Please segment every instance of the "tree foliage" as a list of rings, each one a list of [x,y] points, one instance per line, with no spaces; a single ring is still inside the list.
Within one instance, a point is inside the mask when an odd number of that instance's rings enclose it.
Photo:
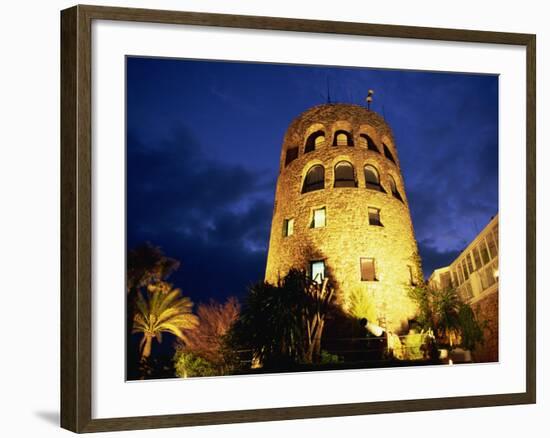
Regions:
[[[472,309],[471,306],[462,303],[459,308],[458,314],[459,322],[462,334],[462,345],[469,350],[475,350],[476,346],[479,344],[483,345],[484,341],[483,333],[483,329],[486,325],[486,321],[478,322]]]
[[[187,297],[182,297],[180,289],[174,289],[167,283],[160,282],[148,287],[145,293],[138,293],[136,305],[137,309],[134,318],[133,333],[139,333],[143,334],[140,344],[141,359],[146,359],[151,355],[152,340],[156,339],[158,343],[162,342],[162,333],[170,333],[180,339],[185,341],[186,337],[183,330],[195,328],[198,324],[198,320],[196,316],[192,314],[193,302]]]
[[[250,349],[253,353],[253,357],[261,363],[264,368],[282,367],[301,362],[312,362],[320,357],[320,342],[323,330],[325,317],[333,295],[333,290],[326,280],[319,284],[308,277],[304,271],[292,270],[276,285],[263,282],[255,284],[250,287],[239,317],[228,335],[227,341],[233,349]]]
[[[409,297],[417,304],[418,310],[417,321],[421,328],[433,332],[438,343],[447,345],[460,344],[468,349],[473,350],[476,344],[483,342],[482,324],[478,322],[473,311],[469,305],[461,301],[456,288],[451,287],[440,289],[431,287],[425,284],[410,288]]]
[[[218,367],[210,362],[208,360],[201,356],[191,352],[179,351],[174,358],[174,364],[175,374],[179,377],[185,378],[192,377],[206,377],[219,375]]]
[[[228,372],[231,365],[228,360],[228,353],[225,348],[224,337],[236,320],[239,314],[240,308],[238,300],[234,297],[230,297],[223,305],[213,300],[206,304],[200,304],[197,309],[198,322],[198,326],[191,330],[184,330],[185,338],[185,342],[179,342],[176,347],[176,358],[181,361],[178,355],[184,354],[188,355],[192,353],[194,358],[201,358],[208,362],[210,366],[216,368],[218,376]]]
[[[179,267],[179,261],[165,256],[161,249],[149,243],[144,243],[130,250],[127,255],[126,300],[127,312],[126,310],[127,364],[128,377],[131,379],[137,378],[140,374],[138,367],[140,354],[138,344],[132,339],[132,335],[134,324],[134,318],[137,311],[136,303],[138,299],[139,294],[147,293],[147,288],[156,285],[161,285],[169,276],[174,271]],[[143,364],[139,365],[143,368]]]
[[[347,312],[352,316],[358,320],[365,318],[370,321],[376,321],[376,309],[373,301],[369,300],[365,290],[359,289],[352,289],[349,295]]]
[[[127,264],[127,293],[135,292],[150,285],[167,279],[171,273],[178,269],[180,264],[177,260],[165,256],[160,247],[155,246],[148,242],[128,251]]]

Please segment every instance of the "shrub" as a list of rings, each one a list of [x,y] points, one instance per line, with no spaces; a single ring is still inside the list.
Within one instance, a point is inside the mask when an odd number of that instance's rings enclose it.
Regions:
[[[181,352],[177,352],[174,358],[174,362],[175,374],[179,377],[185,378],[192,377],[197,377],[214,376],[219,375],[218,368],[205,359],[193,353]]]
[[[339,356],[330,353],[325,350],[321,350],[320,357],[320,363],[323,365],[333,364],[337,364],[342,362]]]
[[[479,323],[470,305],[462,303],[459,309],[458,316],[461,333],[462,341],[461,343],[464,348],[473,351],[476,347],[477,343],[483,345],[484,341],[483,334],[483,329],[487,322]]]

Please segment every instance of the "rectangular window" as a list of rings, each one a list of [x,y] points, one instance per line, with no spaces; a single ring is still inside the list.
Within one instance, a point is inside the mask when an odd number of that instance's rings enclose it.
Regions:
[[[453,287],[457,287],[458,285],[458,280],[457,275],[455,270],[451,271],[452,277],[452,285]]]
[[[375,263],[373,258],[360,258],[361,278],[362,281],[376,281],[375,267]]]
[[[470,283],[467,283],[461,290],[461,294],[464,301],[466,301],[470,300],[473,296],[473,291]]]
[[[495,258],[498,255],[496,246],[495,242],[491,233],[490,232],[487,236],[487,242],[491,259]]]
[[[495,269],[493,265],[490,265],[486,267],[482,273],[481,278],[483,291],[484,290],[488,288],[493,285],[496,281],[494,273],[494,269]]]
[[[475,247],[472,252],[473,254],[476,267],[475,268],[476,270],[481,268],[482,266],[481,259],[479,251],[477,247]]]
[[[467,265],[469,269],[470,274],[474,272],[474,270],[472,260],[471,253],[469,253],[466,255]]]
[[[284,221],[283,232],[283,236],[286,237],[293,235],[294,221],[293,217],[289,219],[285,219]]]
[[[450,272],[446,272],[441,275],[441,287],[444,289],[451,287],[451,279]]]
[[[369,223],[371,225],[379,226],[383,226],[380,219],[380,209],[375,208],[371,207],[368,207],[368,211]]]
[[[325,264],[323,260],[319,260],[321,261],[312,261],[310,264],[311,277],[315,282],[319,283],[323,282],[322,281],[325,277]]]
[[[465,260],[463,259],[461,264],[462,268],[462,269],[464,276],[465,281],[467,281],[469,279],[469,275],[468,270],[466,266]]]
[[[483,264],[483,265],[487,264],[490,260],[489,254],[487,248],[485,241],[483,241],[479,246],[480,251]]]
[[[463,273],[461,268],[461,264],[459,262],[457,271],[458,273],[459,281],[459,285],[460,285],[464,282],[464,278]]]
[[[313,218],[311,227],[314,228],[320,228],[325,227],[326,223],[326,209],[324,206],[323,208],[315,209],[313,212]]]

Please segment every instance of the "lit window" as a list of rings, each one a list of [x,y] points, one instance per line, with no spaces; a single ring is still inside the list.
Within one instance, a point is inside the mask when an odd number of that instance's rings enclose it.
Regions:
[[[312,280],[320,284],[325,277],[325,264],[323,260],[319,260],[321,261],[312,261],[310,264],[310,268],[311,276]]]
[[[465,260],[463,259],[461,264],[462,268],[462,269],[464,276],[465,281],[467,281],[469,278],[469,274],[468,269],[467,269]]]
[[[458,280],[457,275],[455,270],[451,271],[452,277],[452,285],[453,287],[457,287],[458,285]]]
[[[315,165],[309,169],[306,175],[303,186],[302,193],[305,193],[317,190],[324,189],[324,167],[320,165]]]
[[[473,264],[472,260],[471,253],[468,253],[466,256],[467,265],[469,269],[469,272],[472,273],[474,272]]]
[[[376,281],[375,268],[375,263],[373,258],[360,258],[361,277],[361,281]]]
[[[309,137],[307,138],[304,152],[306,153],[315,151],[317,147],[322,145],[325,141],[325,135],[323,131],[319,130],[309,135]]]
[[[440,279],[441,283],[441,287],[444,289],[451,287],[451,279],[450,272],[444,272],[446,273],[442,273]]]
[[[458,273],[459,285],[460,285],[464,282],[464,278],[463,273],[461,268],[461,264],[459,262],[457,272]]]
[[[391,162],[395,163],[395,160],[391,152],[387,146],[387,145],[383,143],[383,146],[384,154]]]
[[[473,296],[473,291],[472,287],[470,283],[469,284],[468,282],[462,290],[462,296],[465,301],[466,301],[470,300]]]
[[[320,228],[325,227],[326,223],[326,209],[325,207],[313,210],[313,218],[311,226],[313,228]]]
[[[355,174],[354,169],[352,164],[346,161],[342,161],[337,163],[334,170],[335,176],[334,187],[356,187],[357,185],[355,178]]]
[[[487,236],[487,241],[489,252],[492,260],[494,258],[498,255],[496,244],[493,236],[490,232]]]
[[[383,191],[380,184],[380,180],[378,172],[374,167],[370,165],[366,165],[364,168],[365,182],[367,188],[376,190]]]
[[[481,255],[482,261],[483,261],[483,265],[487,264],[490,260],[489,254],[486,246],[485,242],[482,242],[479,247]]]
[[[290,219],[286,219],[284,220],[283,233],[284,237],[287,237],[293,235],[294,223],[294,219],[292,218]]]
[[[287,166],[293,161],[298,158],[299,147],[292,147],[287,150],[285,162],[285,166]]]
[[[368,207],[368,211],[369,225],[382,226],[383,226],[380,219],[380,209],[375,208],[371,207]]]
[[[335,132],[333,146],[353,146],[353,141],[351,135],[346,131],[340,130]]]
[[[380,153],[379,149],[378,148],[373,140],[369,135],[365,134],[360,134],[360,139],[361,145],[367,147],[368,150],[371,150],[375,152]]]
[[[390,175],[389,174],[389,179],[392,196],[401,201],[402,201],[402,198],[397,188],[397,186],[394,178]]]
[[[479,247],[475,247],[472,252],[473,253],[474,261],[476,266],[475,268],[476,270],[481,268],[482,267],[481,258],[478,248]]]

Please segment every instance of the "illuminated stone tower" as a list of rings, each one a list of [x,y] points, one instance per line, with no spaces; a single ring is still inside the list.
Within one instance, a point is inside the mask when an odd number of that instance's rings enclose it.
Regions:
[[[292,268],[305,269],[315,280],[327,275],[336,288],[339,303],[348,311],[351,307],[351,302],[360,296],[370,307],[368,318],[396,333],[407,332],[409,319],[414,317],[416,309],[406,294],[411,286],[422,278],[416,242],[397,153],[391,129],[380,115],[361,106],[348,104],[327,104],[312,107],[293,120],[284,137],[274,207],[265,280],[274,284]]]

